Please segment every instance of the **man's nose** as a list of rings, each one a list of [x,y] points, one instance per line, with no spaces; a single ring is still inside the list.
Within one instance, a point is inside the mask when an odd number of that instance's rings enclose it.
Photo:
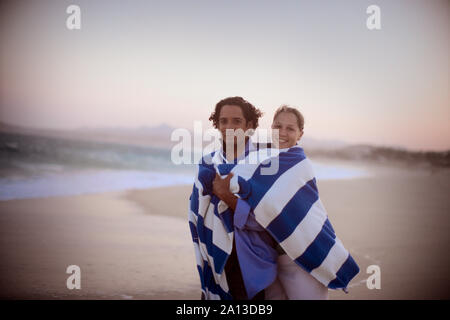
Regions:
[[[230,124],[225,126],[224,127],[224,131],[228,130],[227,129],[235,131],[239,129],[243,129],[238,125]]]
[[[232,129],[234,130],[234,125],[232,123],[228,122],[227,123],[222,125],[222,128],[223,130]]]

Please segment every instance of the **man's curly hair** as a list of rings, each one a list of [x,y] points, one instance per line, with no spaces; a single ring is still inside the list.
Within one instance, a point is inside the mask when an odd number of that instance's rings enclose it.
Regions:
[[[232,105],[240,107],[247,122],[252,121],[254,126],[253,129],[256,129],[258,126],[258,120],[263,114],[262,112],[250,103],[241,97],[237,96],[235,97],[229,97],[224,99],[220,101],[216,104],[214,112],[210,115],[209,120],[212,121],[215,128],[218,128],[220,112],[222,107],[226,105]]]

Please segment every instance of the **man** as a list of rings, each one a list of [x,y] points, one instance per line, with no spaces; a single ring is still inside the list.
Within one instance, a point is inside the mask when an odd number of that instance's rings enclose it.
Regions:
[[[231,163],[245,156],[245,151],[254,149],[256,147],[249,140],[249,130],[255,130],[258,126],[258,119],[262,116],[262,112],[241,97],[230,97],[219,101],[209,119],[213,121],[213,125],[221,132],[223,144],[223,157],[225,162]],[[231,294],[235,300],[247,300],[248,298],[242,277],[240,264],[237,255],[235,242],[233,242],[233,249],[229,257],[225,266],[225,270],[228,284]],[[234,211],[238,210],[248,213],[249,208],[229,190],[229,185],[232,174],[223,179],[217,175],[213,183],[213,193],[230,207]],[[252,298],[257,301],[264,299],[264,290]],[[241,129],[241,134],[235,134]]]
[[[220,131],[222,136],[224,157],[229,163],[242,157],[246,149],[253,147],[249,145],[249,135],[233,134],[238,130],[242,130],[243,133],[247,133],[251,130],[258,128],[258,120],[262,115],[261,111],[245,100],[241,97],[230,97],[222,100],[217,103],[214,111],[208,120],[213,121],[214,127]],[[231,193],[228,188],[224,191],[224,187],[227,187],[227,182],[216,177],[214,184],[214,193],[230,207],[235,210],[238,198]],[[225,199],[220,198],[225,196]],[[227,129],[229,134],[227,135]]]

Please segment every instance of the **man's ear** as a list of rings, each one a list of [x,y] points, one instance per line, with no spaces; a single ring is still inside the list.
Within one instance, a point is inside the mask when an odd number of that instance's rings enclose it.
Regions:
[[[247,130],[250,129],[255,129],[254,126],[253,120],[251,120],[247,122]]]

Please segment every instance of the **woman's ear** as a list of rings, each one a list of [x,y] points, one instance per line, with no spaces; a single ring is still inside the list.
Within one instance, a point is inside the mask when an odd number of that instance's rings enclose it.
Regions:
[[[303,135],[304,131],[303,133],[303,130],[301,130],[298,138],[297,141],[299,141]]]

